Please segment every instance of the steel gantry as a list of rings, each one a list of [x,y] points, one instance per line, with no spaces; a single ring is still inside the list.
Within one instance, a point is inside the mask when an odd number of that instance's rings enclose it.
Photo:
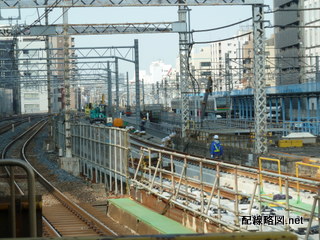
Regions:
[[[248,5],[263,4],[263,0],[102,0],[70,0],[66,1],[46,0],[2,0],[0,3],[0,8],[18,8],[16,7],[25,8],[33,8],[58,7],[123,7],[156,6],[186,6],[184,5],[193,6],[201,6],[224,5]]]
[[[179,12],[178,10],[179,18],[179,22],[183,23],[181,31],[179,33],[179,50],[180,56],[179,54],[180,60],[180,81],[181,103],[182,104],[181,109],[182,123],[181,130],[182,138],[185,138],[188,127],[188,120],[190,120],[189,101],[188,93],[189,85],[189,68],[188,63],[189,59],[189,34],[187,31],[187,12],[188,10],[186,6],[179,6]]]
[[[121,34],[144,33],[168,33],[172,32],[172,22],[154,22],[152,23],[144,23],[106,24],[68,24],[68,35],[90,35]],[[34,25],[36,26],[19,25],[18,32],[19,36],[44,36],[42,35],[51,36],[56,36],[63,35],[64,31],[64,26],[60,24],[55,25]],[[7,36],[12,36],[12,31],[10,26],[2,26],[0,29],[0,36],[6,37]]]
[[[259,155],[260,154],[267,152],[267,148],[266,125],[267,121],[266,106],[266,92],[265,85],[266,87],[265,78],[265,63],[264,28],[264,20],[263,5],[253,5],[253,26],[254,48],[254,108],[255,130],[255,140],[254,153]]]
[[[124,7],[159,6],[179,6],[178,14],[180,23],[179,36],[180,64],[180,79],[182,103],[182,136],[186,136],[187,124],[189,117],[189,113],[187,101],[187,91],[189,74],[188,71],[188,36],[186,18],[187,6],[202,6],[225,5],[251,5],[253,9],[254,46],[255,57],[254,58],[254,80],[255,90],[254,94],[255,104],[255,132],[256,140],[255,153],[260,154],[267,151],[265,131],[266,127],[266,103],[264,75],[264,26],[263,5],[265,0],[176,0],[106,0],[102,1],[98,0],[71,0],[67,1],[45,0],[4,0],[0,2],[0,9],[13,8],[47,8],[58,7],[62,8],[81,7]],[[139,78],[136,81],[136,97],[140,97],[139,86]],[[140,110],[140,99],[137,100],[137,110]],[[134,30],[132,33],[141,33],[141,31]],[[136,78],[139,77],[138,71],[136,71]]]

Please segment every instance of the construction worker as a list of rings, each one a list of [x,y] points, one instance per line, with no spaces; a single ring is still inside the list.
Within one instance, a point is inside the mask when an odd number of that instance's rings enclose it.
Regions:
[[[211,144],[210,147],[210,152],[211,158],[220,158],[223,154],[223,148],[221,144],[220,145],[219,137],[218,135],[214,135],[214,139]]]
[[[142,131],[145,131],[146,118],[144,117],[141,122],[140,127],[141,132]]]

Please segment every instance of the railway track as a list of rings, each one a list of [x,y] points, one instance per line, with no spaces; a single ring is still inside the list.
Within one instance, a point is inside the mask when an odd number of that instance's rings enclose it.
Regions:
[[[33,167],[37,181],[41,183],[42,187],[47,193],[51,195],[51,202],[50,206],[42,206],[42,217],[43,235],[46,237],[52,237],[97,236],[115,236],[118,234],[106,225],[108,220],[104,214],[102,214],[89,206],[82,207],[76,203],[56,188],[39,172]],[[41,121],[36,124],[7,145],[2,153],[3,157],[10,158],[20,158],[20,153],[22,158],[31,165],[26,152],[27,147],[39,131],[45,126],[46,122]],[[14,181],[16,186],[20,185],[23,179]],[[20,186],[21,191],[20,195],[24,194],[23,191],[26,191],[24,187]],[[21,175],[23,174],[15,169],[15,174]]]

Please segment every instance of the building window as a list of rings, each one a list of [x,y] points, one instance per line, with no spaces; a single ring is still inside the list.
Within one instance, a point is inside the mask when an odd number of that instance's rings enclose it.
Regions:
[[[30,113],[35,112],[39,112],[40,110],[40,105],[38,104],[24,104],[24,106],[25,112]]]
[[[39,93],[24,93],[24,99],[26,99],[31,100],[29,99],[38,100],[39,98]]]
[[[211,62],[202,62],[200,63],[201,67],[210,67],[211,66]]]
[[[23,50],[23,54],[27,55],[28,53],[29,55],[29,50]]]
[[[206,72],[201,72],[201,76],[211,76],[211,71],[204,71]]]

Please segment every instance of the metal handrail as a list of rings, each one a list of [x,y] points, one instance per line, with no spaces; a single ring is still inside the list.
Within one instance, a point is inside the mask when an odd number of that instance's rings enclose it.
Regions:
[[[36,212],[36,207],[35,186],[35,177],[34,172],[31,167],[31,166],[26,163],[25,161],[18,159],[1,159],[0,164],[0,166],[18,166],[22,168],[26,171],[27,175],[28,183],[28,190],[29,212],[29,220],[30,224],[29,228],[30,232],[30,237],[37,237],[37,233]],[[11,218],[13,223],[14,221],[15,223],[15,212],[13,212]],[[11,196],[12,198],[10,203],[15,202],[14,195],[13,193]],[[10,178],[10,184],[12,187],[13,183],[13,178]],[[16,235],[16,230],[14,229],[13,235]]]

